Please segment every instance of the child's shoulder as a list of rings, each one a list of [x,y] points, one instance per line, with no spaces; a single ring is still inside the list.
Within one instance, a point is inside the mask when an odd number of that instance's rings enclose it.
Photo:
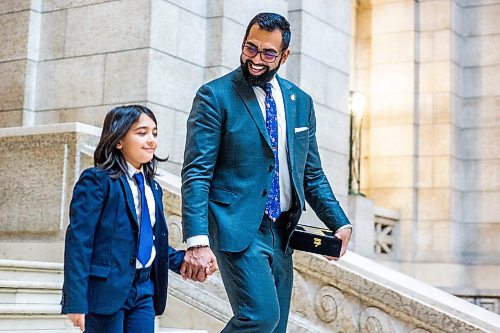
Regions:
[[[84,169],[81,175],[94,175],[98,177],[100,177],[107,176],[107,172],[103,169],[99,167],[94,167],[91,167]]]
[[[109,173],[105,170],[101,168],[97,167],[91,167],[84,170],[83,171],[80,176],[80,179],[90,178],[100,182],[106,182],[110,180],[111,180]]]

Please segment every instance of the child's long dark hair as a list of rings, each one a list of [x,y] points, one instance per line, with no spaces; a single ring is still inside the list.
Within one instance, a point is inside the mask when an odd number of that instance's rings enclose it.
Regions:
[[[134,122],[136,122],[143,113],[151,118],[157,126],[157,121],[152,111],[145,106],[137,105],[118,106],[108,112],[105,118],[101,135],[100,140],[96,148],[94,155],[94,165],[108,172],[112,178],[118,178],[123,174],[127,174],[128,170],[127,164],[121,152],[116,146],[121,139],[127,134]],[[144,174],[147,181],[150,182],[156,174],[157,161],[163,162],[167,160],[159,158],[154,154],[152,160],[142,165]]]

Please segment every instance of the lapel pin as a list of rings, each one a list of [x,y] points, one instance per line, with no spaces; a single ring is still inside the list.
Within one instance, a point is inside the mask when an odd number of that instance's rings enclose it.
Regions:
[[[291,100],[291,101],[295,101],[296,99],[296,98],[295,94],[293,94],[290,96]]]

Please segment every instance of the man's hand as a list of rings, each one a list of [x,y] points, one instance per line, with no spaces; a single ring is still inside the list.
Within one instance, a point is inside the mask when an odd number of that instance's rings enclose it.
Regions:
[[[204,282],[206,280],[207,276],[212,274],[218,270],[217,259],[211,250],[208,246],[206,247],[192,247],[187,249],[184,258],[180,271],[183,278],[192,280],[200,282]]]
[[[350,228],[346,228],[338,230],[335,234],[335,237],[342,240],[342,245],[339,257],[324,256],[329,260],[337,260],[344,255],[347,249],[350,239],[352,231],[352,229]]]
[[[71,321],[75,327],[79,327],[82,333],[83,332],[85,331],[85,315],[83,314],[68,314],[67,316]]]

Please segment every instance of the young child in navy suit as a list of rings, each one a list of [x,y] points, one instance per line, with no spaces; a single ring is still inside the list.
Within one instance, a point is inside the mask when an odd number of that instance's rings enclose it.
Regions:
[[[154,179],[157,161],[165,161],[154,155],[157,145],[157,121],[151,110],[138,104],[114,108],[106,115],[100,140],[94,155],[95,167],[84,170],[75,186],[70,207],[70,221],[65,238],[64,281],[61,312],[67,314],[72,323],[83,331],[104,333],[109,332],[154,332],[154,317],[163,313],[166,304],[168,277],[168,268],[179,274],[185,251],[177,251],[168,245],[168,232],[162,204],[162,189]]]

